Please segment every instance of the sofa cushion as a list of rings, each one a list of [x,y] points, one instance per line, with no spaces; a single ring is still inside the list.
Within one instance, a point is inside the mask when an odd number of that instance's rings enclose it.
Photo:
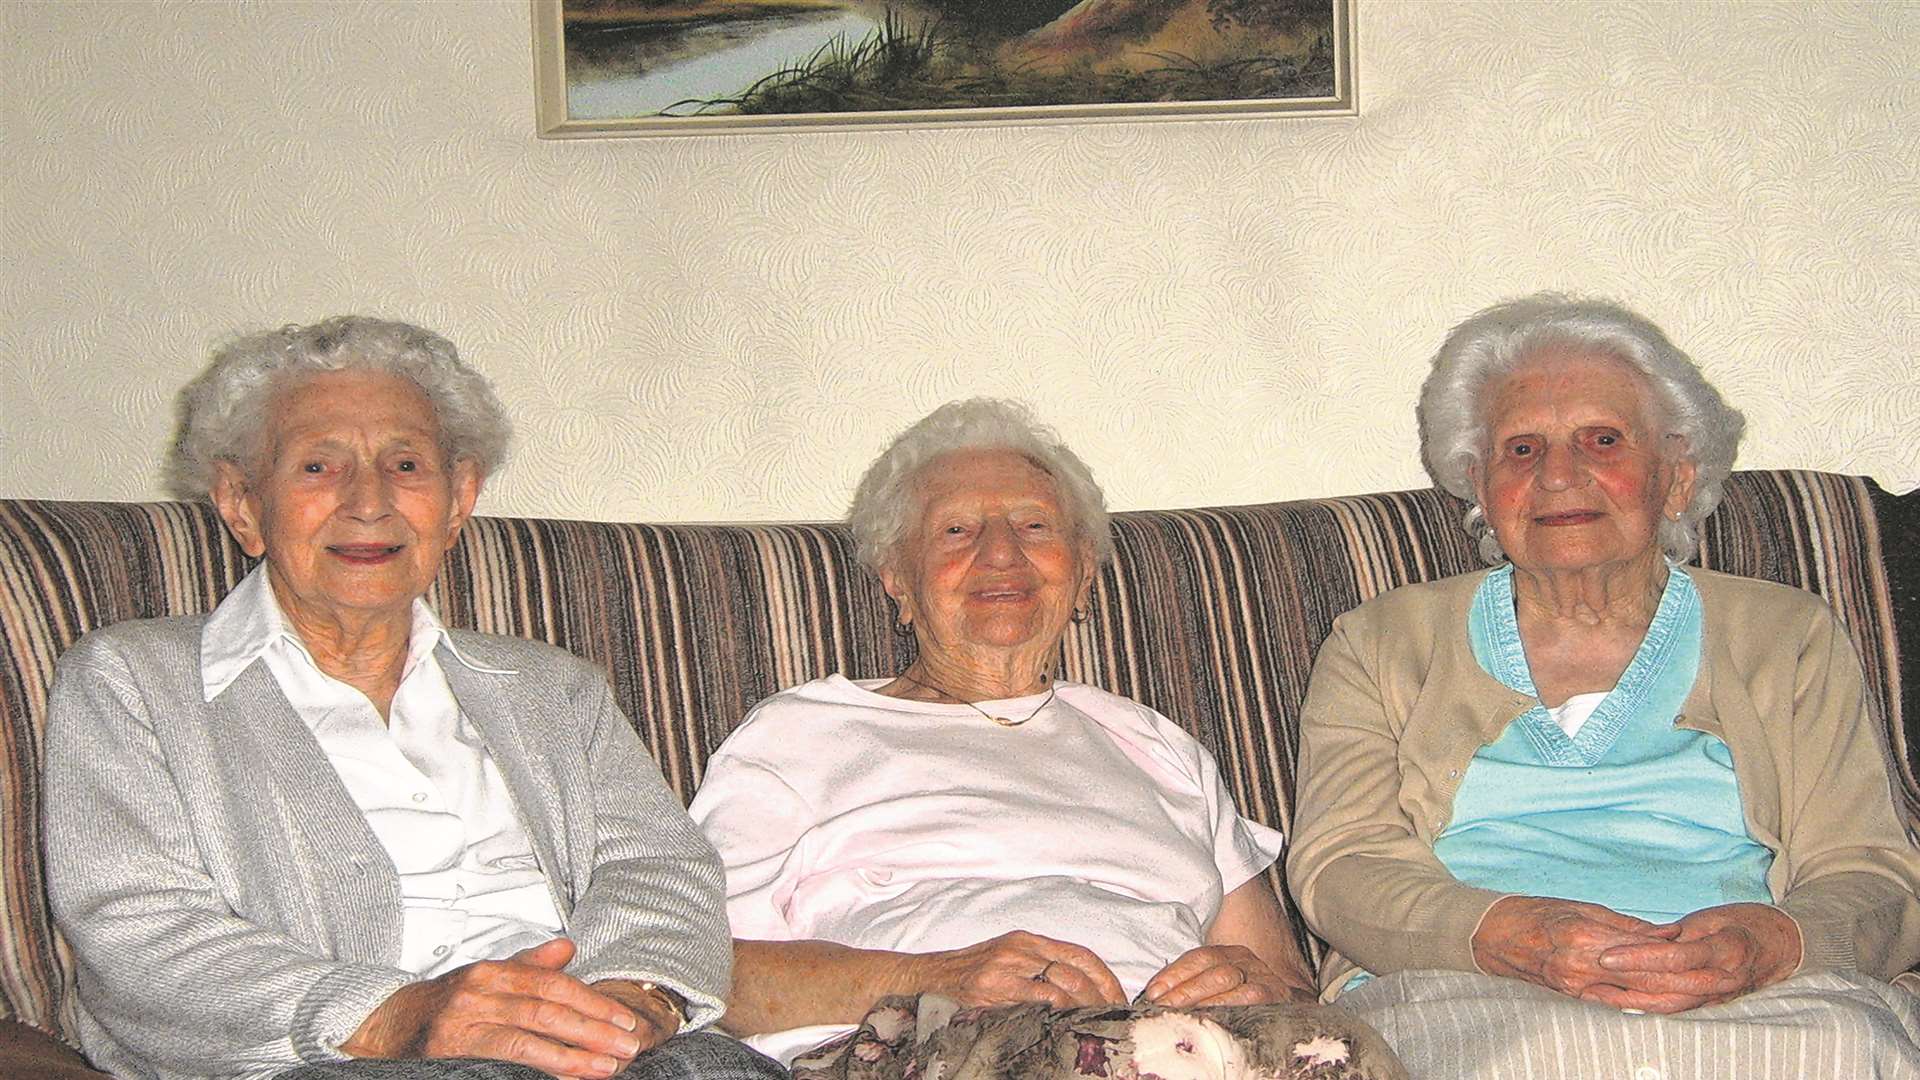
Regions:
[[[90,1069],[79,1053],[53,1036],[15,1021],[0,1020],[0,1076],[14,1080],[102,1080],[109,1075]]]

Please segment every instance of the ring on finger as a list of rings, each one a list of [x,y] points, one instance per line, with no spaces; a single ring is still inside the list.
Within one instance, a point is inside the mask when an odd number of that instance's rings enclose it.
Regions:
[[[1047,982],[1050,970],[1058,961],[1048,961],[1039,972],[1032,977],[1032,980],[1036,982]]]

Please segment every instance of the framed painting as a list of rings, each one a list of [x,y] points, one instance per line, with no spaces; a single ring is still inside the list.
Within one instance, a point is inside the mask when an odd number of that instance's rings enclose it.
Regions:
[[[549,138],[1078,120],[1189,119],[1354,112],[1352,0],[532,0],[538,133]]]

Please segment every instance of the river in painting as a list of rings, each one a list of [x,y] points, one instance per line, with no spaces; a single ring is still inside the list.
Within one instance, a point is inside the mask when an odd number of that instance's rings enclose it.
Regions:
[[[803,62],[838,39],[852,45],[878,30],[881,23],[865,10],[824,4],[797,10],[790,4],[731,3],[717,6],[721,13],[681,18],[568,26],[568,114],[584,120],[696,112],[700,103],[737,97],[769,73]]]

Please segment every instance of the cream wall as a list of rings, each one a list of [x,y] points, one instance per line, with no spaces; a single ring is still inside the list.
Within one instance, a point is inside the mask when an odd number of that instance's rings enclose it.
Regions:
[[[529,15],[525,3],[9,3],[0,4],[5,43],[0,296],[0,495],[71,498],[152,498],[174,390],[230,330],[361,309],[440,328],[498,382],[524,438],[483,508],[492,512],[632,519],[816,518],[838,514],[860,468],[892,432],[946,398],[984,393],[1029,397],[1092,462],[1119,508],[1229,503],[1419,485],[1410,408],[1426,359],[1449,323],[1497,297],[1548,286],[1612,293],[1660,320],[1752,420],[1742,464],[1861,471],[1898,490],[1920,483],[1920,4],[1481,3],[1357,1],[1361,117],[539,143],[532,135]]]

